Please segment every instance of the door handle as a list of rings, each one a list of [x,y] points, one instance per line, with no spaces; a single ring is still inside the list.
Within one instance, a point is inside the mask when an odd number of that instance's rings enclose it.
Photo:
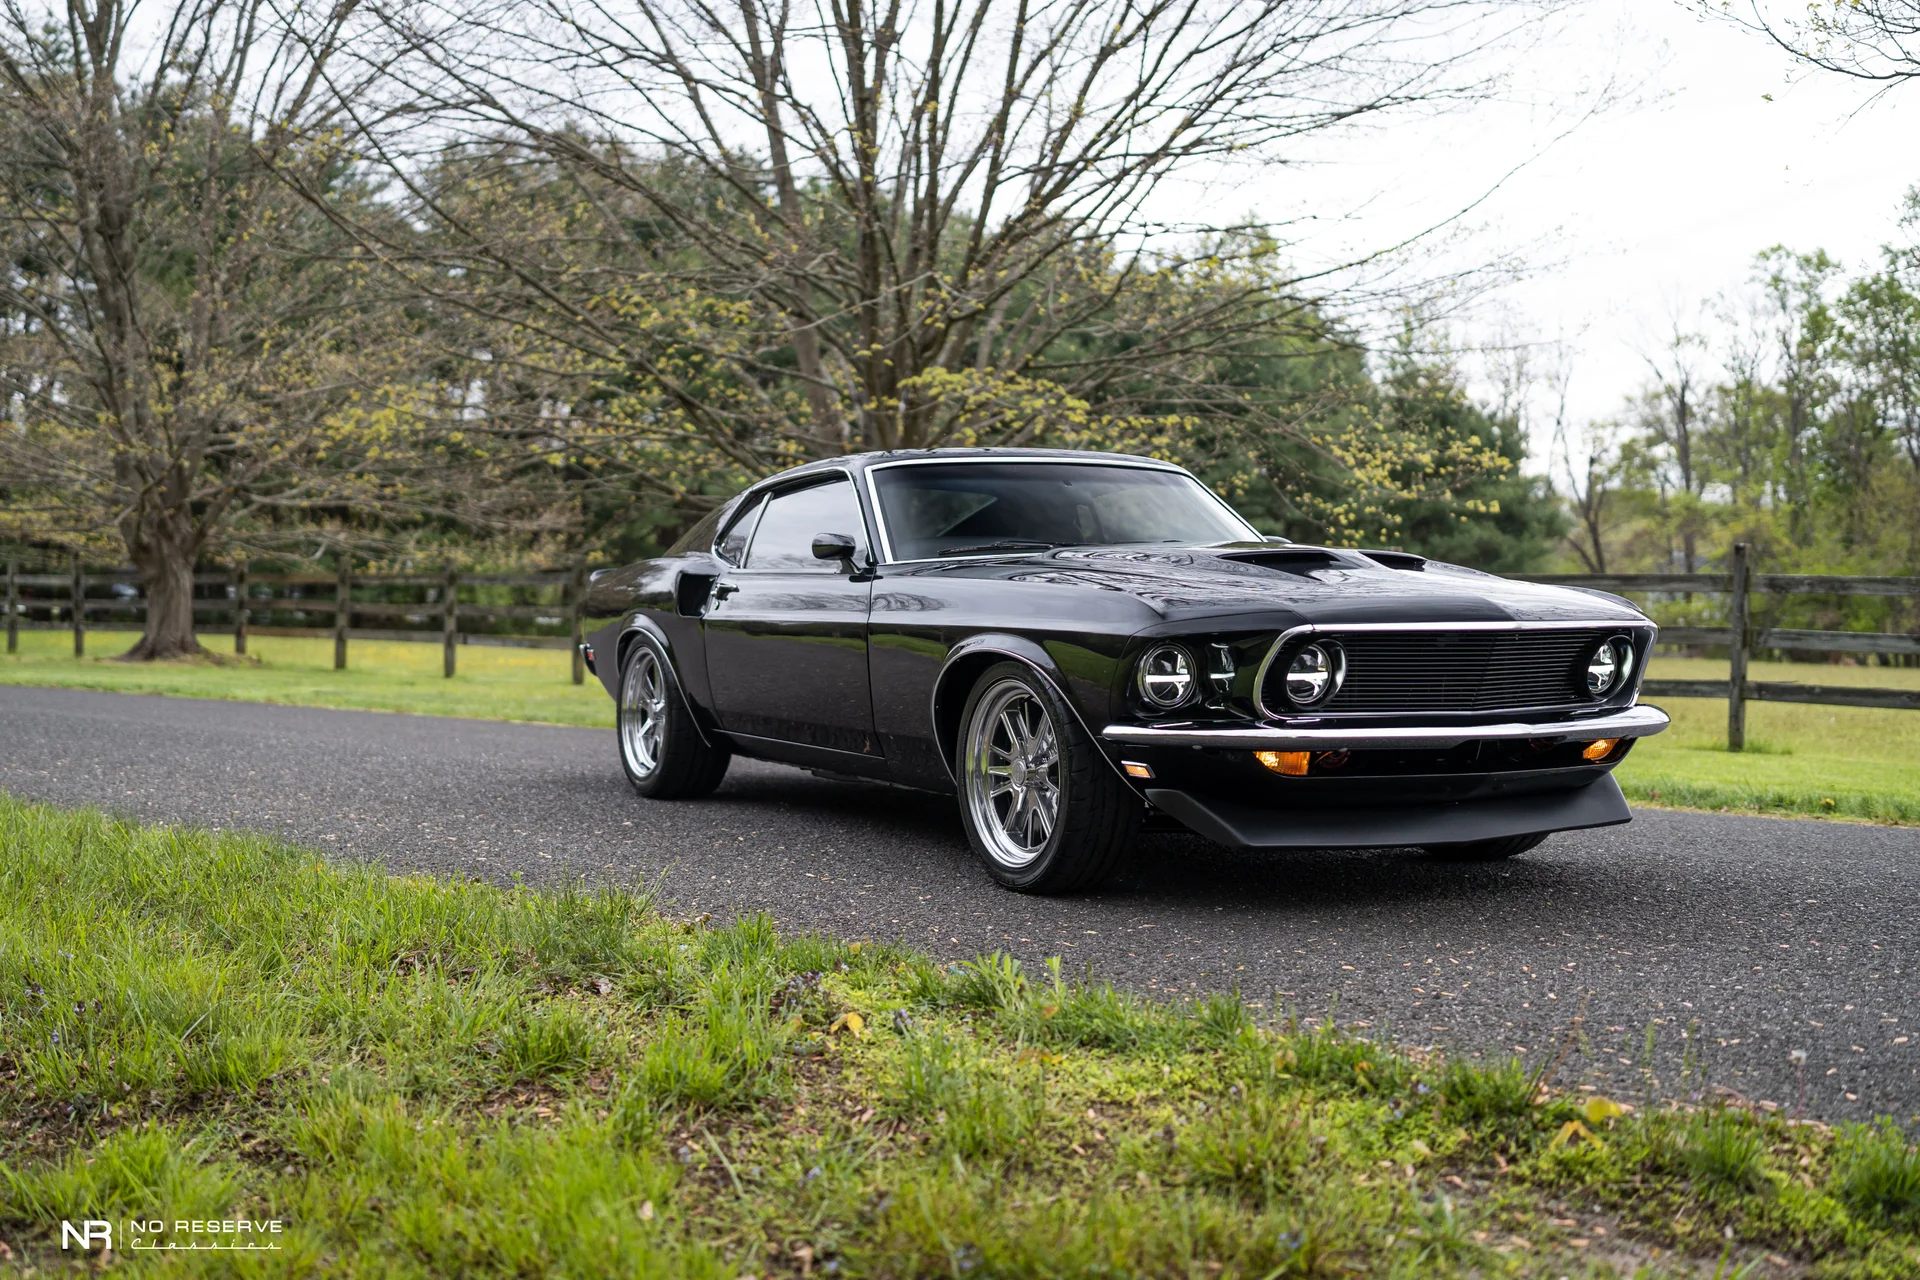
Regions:
[[[739,590],[737,584],[722,581],[715,584],[713,588],[713,595],[716,602],[722,601]]]

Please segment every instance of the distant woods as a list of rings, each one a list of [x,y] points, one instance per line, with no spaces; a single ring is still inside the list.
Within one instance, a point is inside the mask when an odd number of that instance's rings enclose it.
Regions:
[[[1234,203],[1241,175],[1301,159],[1321,138],[1483,98],[1550,0],[965,0],[925,7],[651,0],[418,0],[321,8],[210,0],[139,11],[122,0],[23,0],[0,9],[0,543],[137,565],[154,605],[138,657],[192,653],[190,571],[243,556],[467,562],[651,554],[748,481],[802,461],[863,449],[1022,443],[1154,453],[1190,465],[1268,530],[1299,538],[1402,546],[1495,569],[1540,568],[1565,549],[1618,561],[1682,539],[1692,557],[1716,553],[1714,503],[1779,521],[1784,543],[1894,555],[1896,521],[1860,519],[1861,502],[1897,502],[1890,469],[1906,331],[1826,268],[1784,263],[1778,314],[1813,328],[1742,376],[1690,364],[1629,420],[1560,438],[1561,494],[1521,472],[1530,452],[1521,398],[1476,399],[1407,291],[1383,291],[1377,253],[1304,272],[1292,235]],[[1718,339],[1658,356],[1669,364],[1733,350]]]
[[[1721,565],[1732,541],[1751,542],[1760,563],[1780,571],[1920,575],[1920,189],[1908,197],[1907,240],[1883,247],[1878,260],[1849,268],[1822,253],[1772,248],[1757,255],[1750,282],[1685,311],[1643,349],[1645,387],[1617,415],[1579,426],[1561,422],[1554,443],[1554,476],[1576,521],[1567,544],[1581,568],[1597,572],[1661,569],[1690,573]]]

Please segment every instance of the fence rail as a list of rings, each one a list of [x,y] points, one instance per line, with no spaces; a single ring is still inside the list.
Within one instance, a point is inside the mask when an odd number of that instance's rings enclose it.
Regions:
[[[1920,710],[1920,691],[1897,689],[1750,681],[1745,677],[1754,651],[1791,650],[1897,656],[1920,655],[1920,634],[1753,627],[1752,602],[1754,595],[1817,595],[1920,598],[1920,577],[1764,574],[1752,573],[1750,545],[1741,542],[1733,546],[1728,574],[1604,574],[1506,575],[1518,580],[1612,591],[1730,595],[1729,625],[1722,627],[1663,627],[1658,638],[1664,644],[1726,646],[1731,668],[1727,681],[1646,680],[1643,690],[1648,696],[1722,698],[1728,700],[1728,745],[1730,750],[1744,750],[1746,705],[1750,700]]]
[[[237,653],[245,653],[248,634],[334,638],[336,667],[345,668],[350,640],[440,641],[445,675],[456,674],[456,649],[461,644],[573,649],[573,682],[585,681],[581,656],[586,580],[584,561],[578,559],[568,571],[467,574],[457,572],[380,574],[254,573],[250,565],[193,574],[194,585],[223,593],[194,599],[195,617],[224,617],[233,631]],[[1752,602],[1754,595],[1807,595],[1902,597],[1920,601],[1920,577],[1752,574],[1747,544],[1734,545],[1729,573],[1508,575],[1522,581],[1615,591],[1730,595],[1729,626],[1662,628],[1661,643],[1728,647],[1731,670],[1727,681],[1648,680],[1643,688],[1651,696],[1727,698],[1729,705],[1729,747],[1744,747],[1746,702],[1770,701],[1920,710],[1920,691],[1751,681],[1745,676],[1754,651],[1787,650],[1920,657],[1920,634],[1753,627]],[[71,629],[76,656],[83,654],[87,619],[134,619],[147,609],[134,569],[87,571],[75,560],[65,572],[23,572],[10,561],[5,582],[8,652],[16,652],[18,629]],[[476,588],[516,588],[551,592],[553,602],[490,602],[459,597]],[[356,600],[355,590],[420,593],[415,600]],[[414,625],[366,628],[353,625],[357,618]],[[567,635],[537,634],[540,625],[568,628]],[[261,615],[283,621],[263,626],[254,620]],[[88,597],[89,590],[116,592],[112,597]],[[328,625],[284,625],[310,618]]]
[[[394,640],[442,643],[444,675],[456,675],[459,645],[572,649],[574,684],[584,683],[584,664],[578,648],[583,638],[586,577],[583,559],[567,570],[513,573],[398,573],[392,574],[256,572],[246,563],[227,571],[196,571],[192,580],[198,593],[191,603],[197,633],[232,630],[236,653],[245,654],[248,635],[333,638],[336,669],[346,668],[350,640]],[[135,569],[87,570],[75,560],[66,572],[22,571],[17,561],[6,565],[5,594],[7,653],[17,652],[20,629],[71,630],[75,655],[84,657],[87,623],[142,620],[148,606]],[[552,597],[547,601],[471,599],[475,590],[488,588],[532,590]],[[358,592],[413,595],[401,600],[356,598]],[[566,634],[538,634],[541,627],[566,628]],[[359,618],[387,626],[356,626]]]

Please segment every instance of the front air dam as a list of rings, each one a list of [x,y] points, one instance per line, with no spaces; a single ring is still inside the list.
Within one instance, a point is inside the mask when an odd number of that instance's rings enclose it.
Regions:
[[[1146,800],[1193,831],[1226,847],[1241,849],[1370,848],[1454,844],[1628,823],[1632,816],[1618,785],[1609,774],[1577,789],[1452,803],[1383,804],[1366,808],[1258,808],[1172,789],[1147,788]]]

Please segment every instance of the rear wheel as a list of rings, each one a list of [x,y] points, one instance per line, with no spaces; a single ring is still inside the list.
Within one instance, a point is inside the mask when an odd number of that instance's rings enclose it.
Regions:
[[[711,746],[702,737],[670,666],[652,639],[644,636],[632,642],[623,667],[618,706],[617,733],[623,770],[638,793],[652,799],[693,798],[711,793],[723,779],[732,758],[728,750]]]
[[[1438,860],[1466,862],[1496,861],[1506,859],[1535,848],[1544,841],[1549,833],[1534,834],[1464,843],[1426,846],[1427,852]]]
[[[1052,686],[1024,663],[1005,662],[988,669],[976,684],[962,713],[958,747],[962,819],[971,845],[996,881],[1009,888],[1032,893],[1065,893],[1093,886],[1105,878],[1137,840],[1143,808],[1131,789],[1121,782]]]

